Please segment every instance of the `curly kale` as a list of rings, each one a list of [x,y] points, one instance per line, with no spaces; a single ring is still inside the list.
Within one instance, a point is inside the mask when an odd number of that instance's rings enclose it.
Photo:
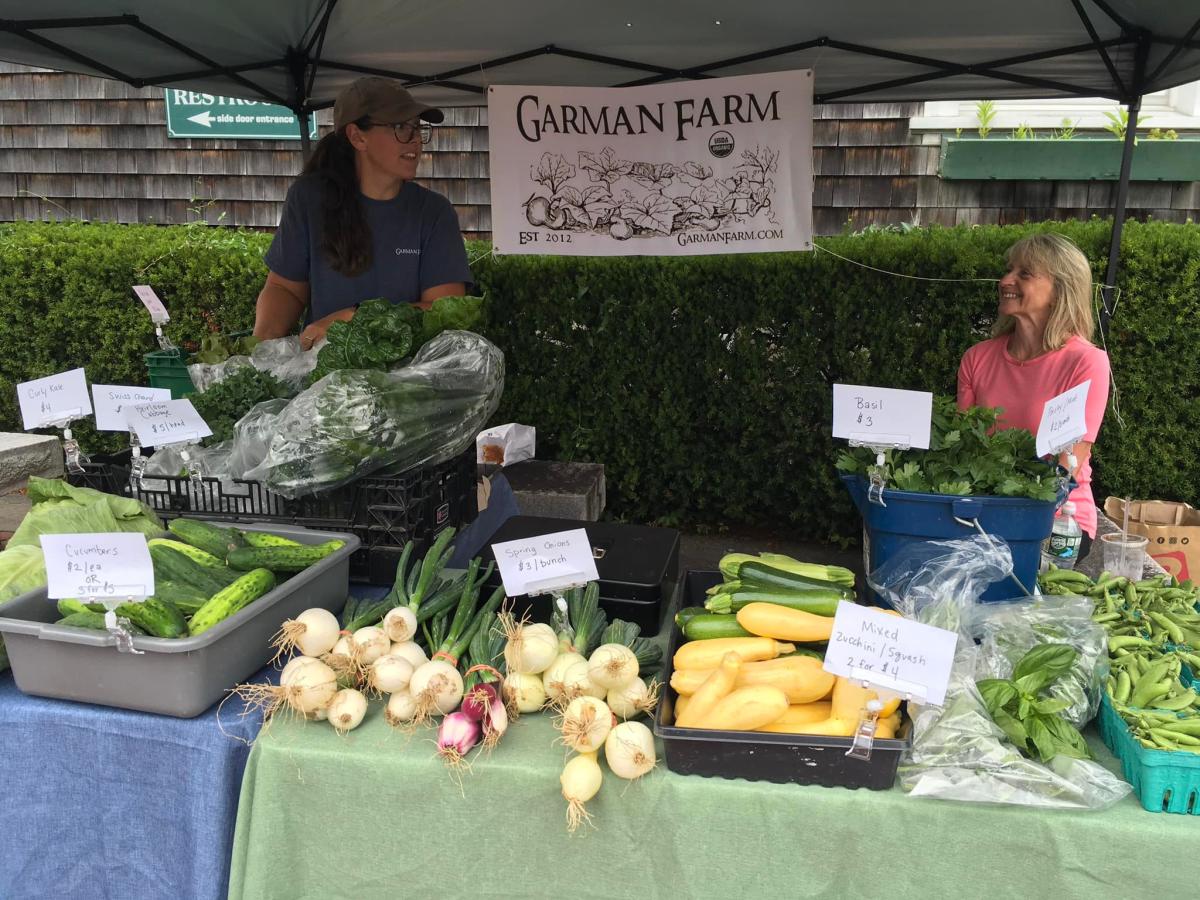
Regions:
[[[255,404],[273,399],[291,397],[293,392],[283,383],[272,375],[249,366],[237,369],[223,380],[212,385],[206,391],[188,396],[194,407],[214,433],[203,444],[210,445],[233,438],[235,425]]]

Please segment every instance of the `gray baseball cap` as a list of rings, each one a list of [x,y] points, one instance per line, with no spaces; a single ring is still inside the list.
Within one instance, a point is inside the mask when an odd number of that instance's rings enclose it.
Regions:
[[[338,95],[334,107],[334,126],[336,131],[341,131],[345,126],[366,116],[383,123],[396,124],[418,118],[431,123],[441,123],[444,118],[442,111],[425,105],[417,101],[396,81],[382,77],[370,76],[356,79]]]

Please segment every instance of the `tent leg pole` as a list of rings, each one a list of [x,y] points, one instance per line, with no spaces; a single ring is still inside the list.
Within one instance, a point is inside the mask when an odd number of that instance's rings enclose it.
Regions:
[[[1123,226],[1125,221],[1133,151],[1135,146],[1137,124],[1142,98],[1138,94],[1128,106],[1128,120],[1124,143],[1122,160],[1114,207],[1114,215],[1106,270],[1102,288],[1102,308],[1100,320],[1100,332],[1106,336],[1112,314],[1116,291],[1116,281],[1120,267],[1120,249]]]
[[[307,117],[301,113],[296,113],[299,122],[300,136],[300,145],[303,163],[307,163],[311,155],[312,146],[308,126]]]

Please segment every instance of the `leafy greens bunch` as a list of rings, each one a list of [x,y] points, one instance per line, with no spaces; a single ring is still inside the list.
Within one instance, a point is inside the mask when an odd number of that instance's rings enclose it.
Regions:
[[[976,683],[989,714],[1015,745],[1027,754],[1045,763],[1060,755],[1091,760],[1092,756],[1080,732],[1058,714],[1070,707],[1070,701],[1041,695],[1071,670],[1078,652],[1066,644],[1040,644],[1025,654],[1016,666],[1010,679],[984,679]]]
[[[374,299],[361,303],[352,318],[346,322],[335,322],[327,329],[325,345],[318,354],[317,366],[310,377],[310,385],[333,371],[348,369],[371,370],[388,370],[406,360],[422,345],[446,330],[474,330],[483,316],[483,298],[467,296],[438,298],[427,312],[412,304],[391,302],[385,299]]]
[[[189,397],[197,411],[212,430],[212,436],[205,439],[204,444],[210,445],[233,438],[235,424],[256,404],[273,399],[290,397],[292,393],[286,385],[273,375],[250,366],[238,368],[222,380],[210,386],[204,391]]]
[[[882,474],[887,484],[904,491],[946,494],[1021,497],[1046,501],[1056,499],[1059,483],[1055,465],[1037,458],[1035,437],[1025,429],[997,429],[1001,408],[973,407],[959,411],[953,397],[939,396],[934,399],[929,450],[886,450]],[[875,452],[869,448],[851,448],[839,455],[836,468],[848,473],[868,474],[875,466]]]

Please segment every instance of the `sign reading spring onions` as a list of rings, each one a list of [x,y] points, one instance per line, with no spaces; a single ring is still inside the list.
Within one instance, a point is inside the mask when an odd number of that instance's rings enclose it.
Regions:
[[[507,595],[511,597],[548,593],[599,580],[591,542],[584,528],[493,544],[492,549]]]
[[[492,85],[488,94],[494,248],[497,253],[577,255],[695,255],[812,249],[812,70],[801,70],[621,88]]]

